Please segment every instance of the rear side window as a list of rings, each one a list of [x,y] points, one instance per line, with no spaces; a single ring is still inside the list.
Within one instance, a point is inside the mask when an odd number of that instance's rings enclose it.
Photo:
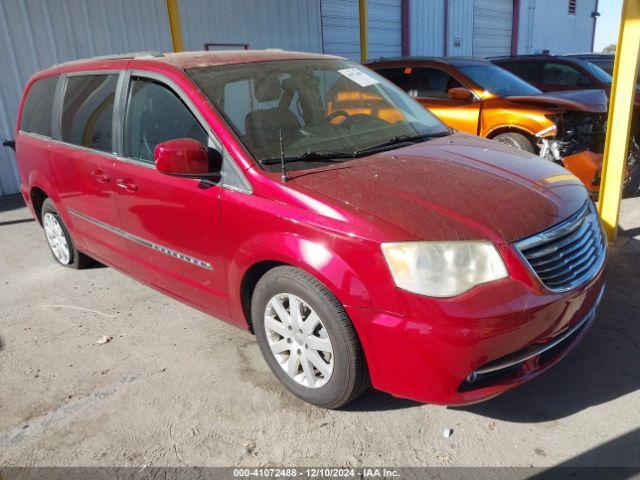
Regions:
[[[113,152],[112,141],[112,124],[116,87],[119,75],[111,74],[109,75],[87,75],[69,77],[64,97],[61,127],[61,139],[65,142],[110,153]]]
[[[160,83],[142,78],[133,78],[130,87],[124,126],[124,152],[127,157],[150,162],[154,162],[154,152],[156,145],[165,141],[181,138],[192,138],[207,146],[207,134],[192,113],[176,94]]]
[[[53,103],[58,77],[54,76],[40,79],[35,82],[30,88],[26,98],[21,117],[20,130],[26,132],[34,133],[46,136],[51,136],[52,110]]]

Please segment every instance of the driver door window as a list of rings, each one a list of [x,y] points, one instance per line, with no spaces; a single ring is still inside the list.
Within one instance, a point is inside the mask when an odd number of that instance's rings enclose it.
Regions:
[[[420,68],[414,68],[414,74],[416,77],[416,96],[420,98],[446,100],[450,100],[448,93],[449,89],[463,86],[458,80],[446,72],[435,68]]]
[[[544,64],[542,75],[542,83],[551,87],[567,88],[584,87],[592,85],[587,77],[571,66],[559,63],[548,62]]]
[[[160,83],[150,79],[134,77],[131,82],[124,124],[124,153],[126,157],[152,163],[154,162],[154,151],[156,146],[164,141],[181,138],[192,138],[206,146],[208,139],[207,133],[187,107],[176,94]]]

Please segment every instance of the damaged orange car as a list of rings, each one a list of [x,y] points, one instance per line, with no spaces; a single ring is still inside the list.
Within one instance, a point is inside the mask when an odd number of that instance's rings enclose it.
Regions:
[[[607,96],[600,90],[589,90],[558,92],[546,94],[509,72],[484,60],[461,58],[406,58],[397,60],[383,59],[369,63],[368,67],[390,80],[412,96],[452,128],[498,141],[538,155],[543,158],[562,164],[581,180],[595,197],[598,193],[607,118]]]

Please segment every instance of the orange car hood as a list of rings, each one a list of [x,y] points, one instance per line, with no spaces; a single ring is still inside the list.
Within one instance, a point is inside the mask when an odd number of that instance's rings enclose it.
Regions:
[[[408,233],[405,239],[444,240],[488,239],[497,243],[510,242],[538,233],[575,213],[588,199],[587,193],[583,185],[565,169],[538,157],[489,140],[458,133],[453,135],[327,167],[290,173],[290,186],[323,195],[325,202],[329,197],[368,216],[373,221],[383,221],[396,226]]]
[[[544,106],[552,106],[559,107],[570,110],[598,113],[603,113],[607,112],[608,100],[606,93],[602,90],[569,90],[571,91],[549,92],[543,94],[528,96],[510,96],[504,98],[517,103],[536,104]]]

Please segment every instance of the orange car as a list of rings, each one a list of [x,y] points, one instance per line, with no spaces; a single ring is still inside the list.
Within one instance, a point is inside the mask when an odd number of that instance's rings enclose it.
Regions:
[[[589,90],[558,92],[546,94],[507,71],[484,60],[457,58],[408,58],[395,60],[382,59],[366,65],[393,82],[416,99],[452,128],[496,140],[539,155],[546,159],[561,163],[575,174],[594,194],[598,192],[607,117],[607,96],[600,90]]]

